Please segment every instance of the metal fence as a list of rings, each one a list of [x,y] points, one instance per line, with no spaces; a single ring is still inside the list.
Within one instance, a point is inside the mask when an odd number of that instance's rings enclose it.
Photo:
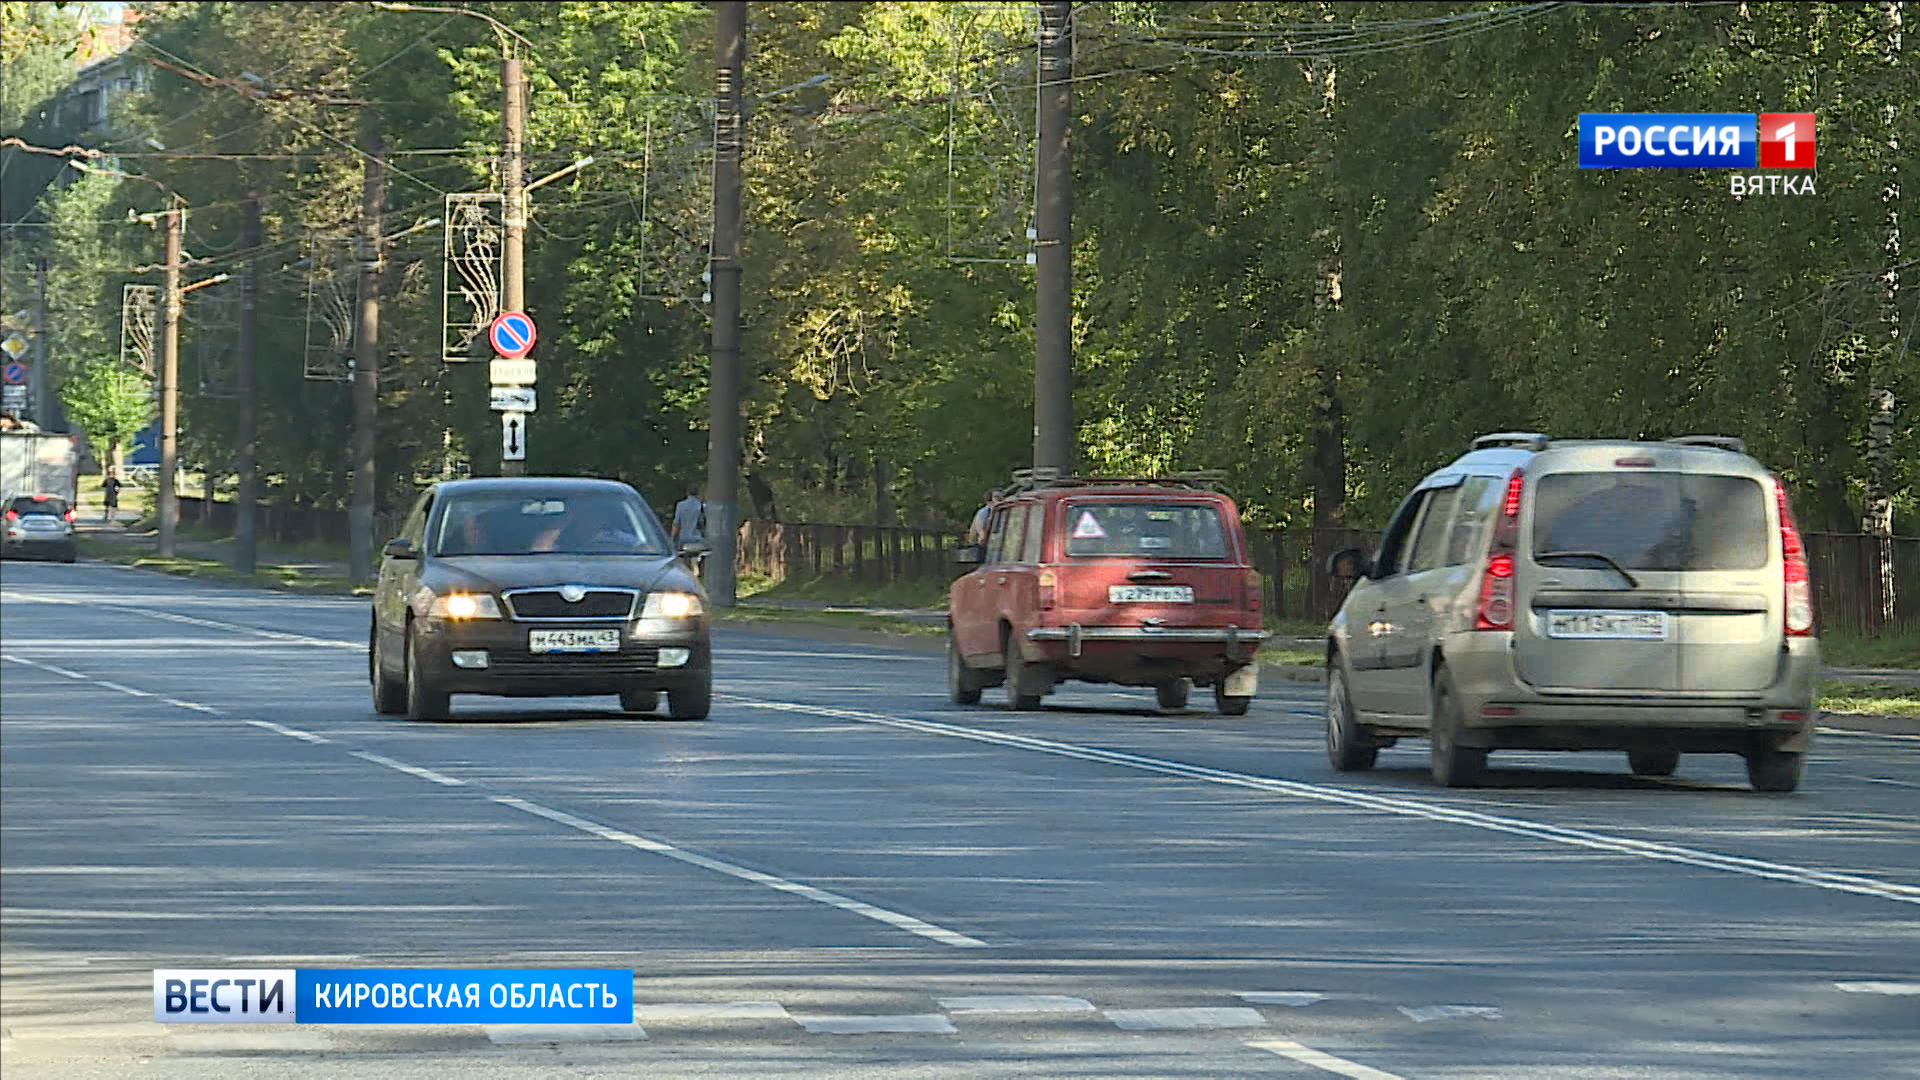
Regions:
[[[944,583],[958,575],[953,553],[963,538],[943,531],[903,527],[767,522],[749,519],[741,525],[736,562],[737,572],[783,580],[798,578],[831,578],[859,584]]]
[[[256,536],[262,542],[285,543],[312,543],[346,545],[351,541],[348,512],[344,510],[271,504],[260,504],[256,513]],[[231,536],[235,525],[235,503],[218,499],[209,505],[199,496],[178,496],[179,518],[182,523],[199,525],[219,535]],[[397,534],[403,515],[397,512],[376,513],[374,521],[375,545],[381,544]]]

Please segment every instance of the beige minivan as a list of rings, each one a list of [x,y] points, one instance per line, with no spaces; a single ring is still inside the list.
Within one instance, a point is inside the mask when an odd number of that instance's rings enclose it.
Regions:
[[[1425,478],[1397,510],[1373,556],[1352,548],[1332,556],[1330,571],[1354,584],[1328,629],[1326,739],[1332,766],[1344,771],[1370,768],[1380,749],[1403,737],[1429,738],[1433,778],[1445,786],[1472,786],[1495,749],[1624,750],[1635,775],[1670,776],[1682,753],[1739,753],[1755,790],[1788,793],[1798,786],[1815,717],[1813,679],[1821,667],[1806,555],[1781,483],[1730,437],[1688,436],[1658,442],[1554,439],[1530,432],[1476,438],[1469,453]]]

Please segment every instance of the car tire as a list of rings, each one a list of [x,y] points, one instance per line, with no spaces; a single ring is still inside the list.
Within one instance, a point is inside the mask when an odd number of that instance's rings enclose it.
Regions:
[[[1221,686],[1215,686],[1214,691],[1214,698],[1216,709],[1222,715],[1233,717],[1245,716],[1248,712],[1253,698],[1249,696],[1226,695]]]
[[[709,672],[697,683],[672,689],[667,692],[668,714],[673,720],[706,720],[710,714],[712,693],[711,673]]]
[[[406,633],[405,694],[405,712],[410,719],[421,721],[441,721],[450,718],[450,693],[433,686],[422,670],[419,654],[420,647],[410,625]]]
[[[1371,769],[1376,763],[1379,749],[1355,720],[1345,675],[1338,657],[1334,657],[1328,668],[1326,711],[1326,750],[1330,762],[1335,771],[1348,772]]]
[[[659,707],[661,694],[658,690],[646,689],[630,689],[620,692],[619,699],[624,712],[636,714],[648,714],[655,713]]]
[[[1187,707],[1192,687],[1191,679],[1180,678],[1166,682],[1157,684],[1155,688],[1158,707],[1164,710],[1181,710]]]
[[[1796,790],[1803,774],[1805,757],[1803,753],[1773,749],[1750,751],[1745,758],[1750,784],[1756,792],[1790,793]]]
[[[1464,719],[1447,670],[1443,666],[1435,675],[1433,687],[1433,713],[1430,733],[1431,773],[1435,782],[1446,787],[1476,787],[1484,777],[1488,752],[1485,748],[1461,745],[1459,740],[1464,730]]]
[[[77,548],[73,547],[69,547],[64,552],[60,560],[61,562],[69,564],[77,562]]]
[[[1635,776],[1660,777],[1670,777],[1676,772],[1681,753],[1677,750],[1665,749],[1644,749],[1642,750],[1629,750],[1627,754],[1630,770]]]
[[[376,713],[383,715],[399,715],[407,711],[408,703],[405,681],[391,679],[385,672],[385,666],[376,625],[370,629],[369,648],[369,675],[372,693],[372,702]]]
[[[1014,711],[1025,711],[1038,709],[1043,695],[1028,692],[1028,684],[1031,678],[1028,665],[1021,654],[1016,640],[1008,634],[1004,649],[1004,682],[1007,708]]]
[[[948,681],[949,698],[952,703],[960,705],[974,705],[979,703],[982,697],[982,679],[965,663],[953,635],[949,633],[947,641]]]

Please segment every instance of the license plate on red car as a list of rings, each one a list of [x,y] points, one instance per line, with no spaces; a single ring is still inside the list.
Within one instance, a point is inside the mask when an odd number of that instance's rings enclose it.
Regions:
[[[1194,601],[1193,587],[1184,585],[1170,586],[1113,585],[1108,588],[1109,602],[1114,604],[1131,603],[1175,603],[1188,604]]]
[[[615,629],[576,630],[557,629],[553,630],[533,630],[529,632],[529,651],[533,653],[589,653],[618,652],[620,647],[620,631]]]

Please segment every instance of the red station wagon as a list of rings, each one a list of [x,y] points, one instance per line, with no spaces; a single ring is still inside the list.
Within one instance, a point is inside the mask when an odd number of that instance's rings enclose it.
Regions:
[[[1211,686],[1220,713],[1244,715],[1257,689],[1256,654],[1263,640],[1260,575],[1251,565],[1235,502],[1210,486],[1218,474],[1181,474],[1151,479],[1071,478],[1046,470],[1025,470],[992,513],[988,543],[961,548],[958,561],[976,566],[952,585],[949,600],[949,691],[955,704],[977,704],[985,687],[1005,686],[1009,708],[1030,709],[1066,679],[1155,688],[1161,708],[1184,708],[1192,685]]]

